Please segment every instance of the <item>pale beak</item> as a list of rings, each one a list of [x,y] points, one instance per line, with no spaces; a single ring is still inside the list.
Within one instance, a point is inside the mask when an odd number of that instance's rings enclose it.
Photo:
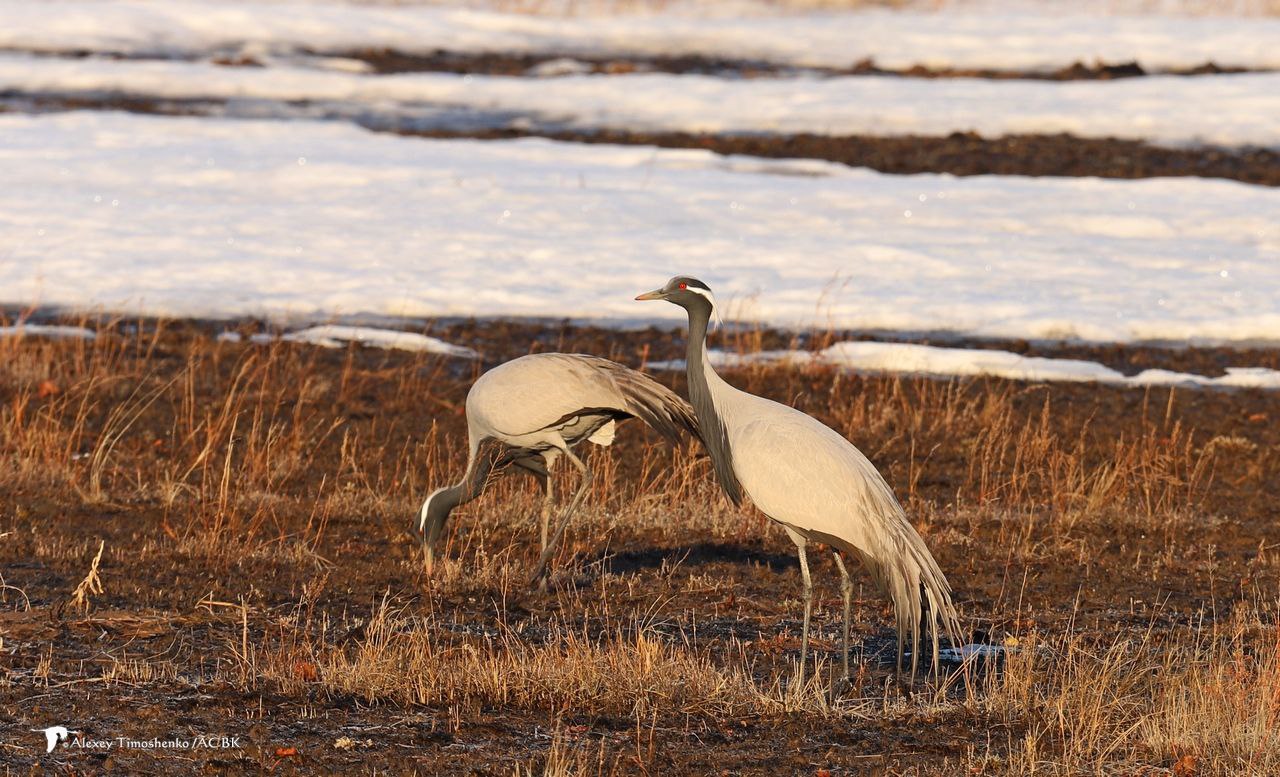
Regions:
[[[661,289],[657,289],[652,291],[641,294],[635,297],[635,300],[640,301],[660,300],[665,299],[665,292]]]

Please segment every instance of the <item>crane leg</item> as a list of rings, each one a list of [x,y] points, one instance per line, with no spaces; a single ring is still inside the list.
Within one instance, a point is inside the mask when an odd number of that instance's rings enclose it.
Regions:
[[[849,664],[849,638],[853,584],[839,551],[832,551],[841,576],[841,588],[843,599],[842,666],[843,675],[846,679],[850,677]]]
[[[539,479],[544,491],[544,500],[541,508],[540,523],[540,551],[544,553],[547,549],[550,519],[554,506],[552,476],[548,473]]]
[[[562,452],[579,471],[581,475],[580,484],[573,496],[568,507],[562,514],[555,532],[550,541],[543,550],[530,585],[538,584],[541,590],[546,590],[545,573],[550,560],[567,527],[569,519],[580,505],[592,481],[592,474],[589,468],[570,450],[566,447]]]
[[[547,546],[550,515],[554,506],[551,468],[554,458],[549,458],[544,455],[542,459],[543,463],[540,467],[531,460],[516,460],[515,465],[524,469],[534,477],[544,494],[543,502],[540,512],[540,551],[545,551]]]
[[[797,687],[803,688],[806,669],[812,606],[812,585],[810,572],[807,559],[805,538],[788,530],[792,538],[796,542],[803,583],[804,610],[801,657],[798,682]]]

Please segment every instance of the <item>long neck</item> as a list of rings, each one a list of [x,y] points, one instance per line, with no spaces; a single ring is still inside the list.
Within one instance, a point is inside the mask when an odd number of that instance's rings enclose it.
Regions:
[[[711,311],[710,306],[700,306],[688,309],[689,326],[686,363],[690,394],[699,393],[709,398],[709,389],[706,373],[710,368],[706,360],[706,341]]]
[[[730,447],[724,420],[715,403],[715,394],[727,388],[708,363],[706,352],[706,336],[712,309],[710,304],[698,304],[688,308],[689,322],[689,333],[687,346],[686,367],[690,399],[699,423],[704,443],[711,458],[717,479],[731,501],[737,505],[741,500],[741,487],[734,472]]]
[[[479,497],[501,451],[501,444],[490,438],[483,438],[470,452],[467,468],[461,480],[456,484],[441,491],[436,498],[442,500],[442,505],[448,511]]]

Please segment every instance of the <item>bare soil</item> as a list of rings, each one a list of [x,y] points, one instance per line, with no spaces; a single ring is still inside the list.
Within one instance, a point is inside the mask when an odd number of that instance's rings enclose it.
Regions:
[[[954,175],[1010,175],[1120,178],[1125,179],[1186,176],[1228,179],[1269,186],[1280,186],[1280,152],[1264,148],[1162,147],[1138,141],[1082,138],[1066,134],[1042,135],[1015,135],[987,138],[973,132],[936,136],[833,136],[806,134],[768,135],[634,132],[622,130],[571,131],[541,130],[418,131],[400,126],[392,131],[434,137],[468,137],[499,138],[537,136],[572,142],[651,145],[674,148],[700,148],[719,153],[775,158],[806,158],[826,160],[892,174],[947,173]]]
[[[485,52],[461,52],[441,49],[422,53],[380,48],[338,50],[300,50],[300,56],[354,59],[368,64],[374,73],[441,72],[486,75],[523,76],[541,65],[568,58],[579,64],[581,73],[618,74],[641,72],[712,75],[737,78],[773,77],[804,74],[828,76],[873,75],[914,78],[968,78],[1066,81],[1083,80],[1109,80],[1157,75],[1192,76],[1266,71],[1224,66],[1208,61],[1193,67],[1147,70],[1137,62],[1078,62],[1054,70],[942,68],[917,65],[907,68],[884,68],[868,57],[844,67],[792,66],[761,60],[690,55],[672,56],[604,56],[584,54]],[[205,55],[184,58],[171,52],[119,52],[77,49],[60,51],[41,51],[39,55],[74,59],[104,57],[125,60],[174,59],[204,60]],[[208,57],[214,64],[234,67],[265,67],[266,63],[251,54],[228,50]],[[8,50],[12,53],[31,53],[19,50]]]
[[[1109,80],[1158,74],[1187,76],[1250,72],[1246,69],[1221,67],[1211,61],[1189,68],[1155,71],[1146,71],[1138,62],[1089,64],[1078,62],[1053,70],[1019,70],[936,68],[920,65],[899,69],[882,68],[872,59],[863,59],[844,68],[796,67],[763,61],[712,57],[699,55],[646,57],[608,57],[572,55],[571,59],[581,64],[586,72],[608,74],[655,72],[678,74],[701,74],[742,78],[771,77],[804,73],[830,76],[873,75],[919,78],[959,78],[1010,79],[1066,81],[1071,80]],[[560,59],[561,55],[539,54],[514,54],[503,52],[469,53],[440,50],[424,54],[418,54],[388,49],[360,49],[331,53],[305,52],[317,56],[338,56],[367,62],[377,73],[386,74],[409,72],[445,72],[520,76],[541,65]],[[242,64],[229,59],[227,64]]]

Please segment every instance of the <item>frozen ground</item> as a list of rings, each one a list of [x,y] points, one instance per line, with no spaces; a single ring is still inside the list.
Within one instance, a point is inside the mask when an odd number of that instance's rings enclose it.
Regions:
[[[1271,369],[1227,367],[1225,376],[1215,377],[1158,369],[1147,369],[1131,377],[1096,362],[1072,359],[1027,356],[999,350],[942,347],[904,343],[851,341],[838,343],[820,351],[768,351],[742,356],[726,351],[711,351],[708,358],[717,366],[735,367],[758,363],[819,364],[872,373],[892,373],[949,377],[988,376],[1040,382],[1086,382],[1131,387],[1172,386],[1199,388],[1241,388],[1280,389],[1280,372]],[[684,369],[684,361],[650,363],[654,369]]]
[[[519,54],[643,57],[696,55],[798,66],[845,68],[867,58],[886,68],[928,67],[972,69],[1053,70],[1079,62],[1138,63],[1148,70],[1188,68],[1211,62],[1227,67],[1280,68],[1280,19],[1109,17],[1054,14],[1022,14],[993,10],[978,13],[844,12],[784,16],[669,14],[556,17],[416,6],[378,6],[314,3],[238,3],[167,0],[163,2],[38,2],[6,0],[0,3],[0,48],[41,51],[104,51],[151,55],[204,54],[215,51],[288,52],[306,49],[332,52],[363,48],[426,54],[438,50]]]
[[[480,315],[679,319],[678,309],[634,304],[632,297],[678,271],[700,275],[716,289],[730,318],[759,319],[775,324],[897,330],[946,330],[975,335],[1094,339],[1275,340],[1280,332],[1280,191],[1206,179],[1099,180],[885,175],[818,162],[723,158],[704,152],[521,141],[433,141],[370,133],[345,124],[165,118],[106,113],[0,116],[0,163],[8,184],[0,190],[0,301],[183,315]]]
[[[1280,146],[1280,73],[1061,82],[970,79],[908,79],[871,76],[738,79],[670,74],[596,75],[532,78],[423,73],[378,76],[293,66],[225,67],[200,62],[79,60],[0,55],[0,91],[48,94],[116,93],[147,98],[240,100],[239,110],[261,116],[285,116],[320,112],[430,128],[466,126],[624,129],[638,131],[811,133],[834,135],[940,135],[971,130],[990,138],[1010,134],[1069,133],[1082,137],[1113,137],[1169,144]]]

